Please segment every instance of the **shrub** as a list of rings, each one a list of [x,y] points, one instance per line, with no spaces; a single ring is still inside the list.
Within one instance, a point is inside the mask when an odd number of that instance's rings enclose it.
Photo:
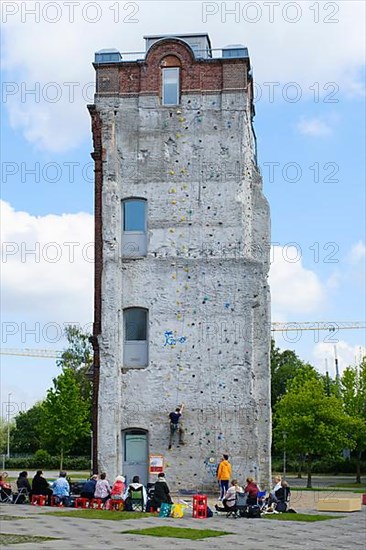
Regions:
[[[52,458],[50,454],[46,451],[42,449],[38,449],[34,455],[33,460],[37,463],[38,467],[42,468],[47,467],[51,467],[49,466],[52,462]]]

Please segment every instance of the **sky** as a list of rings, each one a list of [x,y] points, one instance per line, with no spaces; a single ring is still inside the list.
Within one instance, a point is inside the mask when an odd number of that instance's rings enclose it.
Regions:
[[[8,348],[64,349],[63,327],[74,323],[89,332],[93,316],[93,174],[91,129],[87,104],[93,103],[95,73],[92,64],[96,50],[113,47],[122,52],[145,52],[144,35],[208,33],[213,47],[219,49],[229,44],[243,44],[249,48],[255,83],[255,127],[264,192],[271,206],[271,270],[272,322],[363,322],[365,318],[365,57],[365,5],[363,1],[315,2],[311,1],[285,2],[118,1],[80,2],[3,1],[1,5],[1,93],[2,126],[1,133],[1,347]],[[44,397],[59,371],[53,359],[1,355],[1,415],[12,417]],[[355,364],[365,352],[365,330],[341,330],[335,333],[324,332],[274,333],[278,347],[292,350],[324,373],[326,361],[333,377],[335,344],[341,372],[348,364]]]

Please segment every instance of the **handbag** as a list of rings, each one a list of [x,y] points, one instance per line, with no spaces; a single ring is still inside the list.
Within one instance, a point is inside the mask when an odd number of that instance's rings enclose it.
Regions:
[[[171,504],[167,503],[162,503],[160,507],[159,517],[169,517],[171,512],[172,506]]]

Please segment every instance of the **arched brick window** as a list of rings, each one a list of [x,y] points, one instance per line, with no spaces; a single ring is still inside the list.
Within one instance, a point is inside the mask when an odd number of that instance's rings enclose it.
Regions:
[[[168,55],[163,58],[160,65],[162,73],[162,105],[179,105],[180,101],[180,75],[181,63],[179,58],[173,55]]]

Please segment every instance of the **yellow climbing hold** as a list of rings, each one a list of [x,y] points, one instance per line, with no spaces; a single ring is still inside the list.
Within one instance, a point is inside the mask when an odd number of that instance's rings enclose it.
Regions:
[[[176,200],[172,200],[171,203],[172,204],[174,205],[178,203],[177,202]]]
[[[186,220],[186,217],[184,216],[182,216],[179,221],[183,222],[184,221]]]
[[[175,231],[175,229],[174,228],[170,228],[169,231],[170,233],[174,233]]]
[[[184,117],[180,117],[178,118],[179,122],[185,122],[185,118]]]
[[[175,194],[176,192],[176,188],[172,188],[168,190],[169,194]]]
[[[173,175],[176,173],[172,170],[169,170],[168,174],[169,172],[169,175]]]
[[[181,136],[180,132],[179,134],[178,132],[176,135],[176,138],[180,138]]]

